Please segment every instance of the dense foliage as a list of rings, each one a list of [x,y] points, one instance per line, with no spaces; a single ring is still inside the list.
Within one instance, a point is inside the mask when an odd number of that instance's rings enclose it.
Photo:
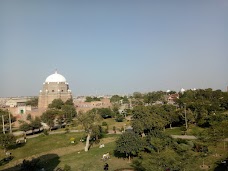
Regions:
[[[2,149],[7,150],[11,148],[9,147],[11,147],[15,144],[16,140],[16,138],[11,134],[0,134],[0,145]]]
[[[73,101],[72,99],[68,99],[65,103],[60,99],[54,99],[51,104],[49,104],[47,111],[42,114],[41,119],[44,122],[50,126],[50,128],[56,125],[62,126],[61,125],[64,123],[68,123],[72,121],[72,119],[77,115],[76,110],[74,106]]]
[[[108,118],[112,118],[114,116],[114,112],[109,108],[95,108],[91,110],[92,112],[97,114],[101,116],[101,117],[105,119]]]
[[[134,93],[132,97],[132,101],[135,101],[134,107],[131,111],[132,115],[132,119],[131,123],[133,128],[133,132],[121,135],[117,142],[116,150],[119,152],[124,154],[132,151],[138,157],[133,160],[133,167],[137,170],[141,171],[164,170],[180,170],[187,169],[191,170],[191,165],[194,161],[206,156],[209,152],[209,146],[214,146],[215,150],[218,143],[224,141],[224,150],[226,150],[225,142],[224,139],[228,137],[228,115],[226,112],[228,109],[228,93],[218,90],[214,91],[211,89],[207,89],[203,90],[199,89],[200,90],[188,90],[183,93],[179,93],[179,98],[177,98],[174,104],[167,104],[167,93],[161,92],[155,92],[144,94],[138,93]],[[167,127],[171,127],[173,125],[189,129],[189,125],[196,127],[202,127],[197,131],[193,134],[199,139],[195,140],[188,140],[174,139],[166,135],[165,130]],[[139,139],[134,139],[135,135],[139,137]],[[160,100],[163,103],[155,103]],[[135,145],[134,142],[138,142]]]
[[[87,96],[85,102],[87,102],[100,101],[101,99],[102,98],[94,97]]]
[[[38,97],[35,97],[31,99],[26,102],[26,105],[30,105],[34,107],[37,107],[38,105]]]

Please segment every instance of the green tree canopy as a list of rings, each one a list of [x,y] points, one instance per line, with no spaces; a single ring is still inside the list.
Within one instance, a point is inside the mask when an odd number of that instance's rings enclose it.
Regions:
[[[0,145],[2,149],[6,150],[10,149],[11,146],[15,144],[16,140],[15,136],[12,134],[0,134]]]
[[[139,136],[139,135],[129,131],[122,134],[116,142],[116,151],[118,151],[120,153],[127,154],[125,155],[129,157],[129,162],[130,160],[130,156],[138,154],[138,153],[143,147],[143,142]]]
[[[36,116],[34,120],[31,120],[30,127],[31,125],[32,129],[40,129],[41,125],[42,127],[41,120],[41,119],[37,117]]]
[[[144,103],[152,104],[158,101],[164,102],[166,101],[165,98],[165,92],[159,91],[155,92],[150,92],[144,95],[143,99],[144,101]]]
[[[93,97],[87,96],[86,99],[85,103],[86,102],[99,101],[101,100],[101,98],[95,97]]]
[[[31,125],[26,122],[22,123],[19,127],[19,130],[27,132],[26,131],[32,130],[32,129]]]
[[[64,102],[60,99],[54,99],[51,104],[48,105],[48,108],[57,109],[61,109],[64,104]]]
[[[114,116],[114,112],[109,108],[95,108],[90,111],[97,114],[99,114],[102,118],[106,119],[107,118],[112,118]]]
[[[35,97],[31,99],[26,102],[26,105],[30,105],[34,107],[37,107],[38,105],[38,97]]]
[[[69,99],[63,104],[68,105],[74,106],[73,99],[71,98]]]
[[[101,116],[92,110],[89,111],[85,113],[81,112],[80,111],[78,115],[77,116],[77,120],[79,124],[81,124],[84,128],[87,134],[86,144],[85,147],[85,151],[88,151],[89,149],[90,141],[89,143],[92,133],[93,135],[93,130],[95,126],[95,125],[99,125],[99,121],[101,120]]]
[[[62,106],[62,111],[65,118],[69,121],[70,121],[74,118],[72,117],[75,117],[77,113],[75,107],[74,106],[65,104],[65,105]]]
[[[147,133],[151,131],[151,130],[158,129],[162,129],[167,125],[167,121],[160,115],[156,112],[156,106],[135,106],[132,112],[133,113],[132,120],[132,126],[135,132],[142,133]]]
[[[42,114],[41,119],[41,120],[47,124],[50,128],[54,126],[54,120],[56,117],[57,115],[58,117],[59,111],[58,110],[50,109],[48,110]]]

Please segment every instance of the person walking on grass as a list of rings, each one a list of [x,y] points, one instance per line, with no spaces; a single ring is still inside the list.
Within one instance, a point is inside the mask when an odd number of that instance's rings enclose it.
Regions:
[[[109,166],[106,162],[104,166],[104,171],[108,171]]]

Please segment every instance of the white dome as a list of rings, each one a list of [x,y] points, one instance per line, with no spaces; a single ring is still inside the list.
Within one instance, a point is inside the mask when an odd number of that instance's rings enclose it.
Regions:
[[[183,88],[182,87],[180,91],[183,92],[186,90]]]
[[[60,74],[57,73],[57,70],[55,73],[51,75],[46,78],[45,82],[66,82],[66,81],[65,77]]]

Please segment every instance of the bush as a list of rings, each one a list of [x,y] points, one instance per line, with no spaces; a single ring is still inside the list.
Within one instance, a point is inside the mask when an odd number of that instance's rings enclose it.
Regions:
[[[108,125],[107,122],[102,122],[102,126],[107,126]]]
[[[71,167],[69,165],[65,164],[64,167],[64,169],[62,170],[67,171],[71,171]]]
[[[115,118],[116,122],[123,122],[124,118],[124,116],[122,115],[117,115],[116,120]]]
[[[182,131],[187,131],[186,127],[185,126],[181,126],[180,129]]]
[[[69,133],[70,132],[69,128],[65,128],[65,130],[66,132],[64,133]]]
[[[43,132],[44,135],[49,135],[48,130],[46,129],[44,129]]]
[[[116,133],[116,127],[114,125],[113,128],[114,133]]]
[[[30,121],[32,120],[31,114],[28,114],[26,119]]]

